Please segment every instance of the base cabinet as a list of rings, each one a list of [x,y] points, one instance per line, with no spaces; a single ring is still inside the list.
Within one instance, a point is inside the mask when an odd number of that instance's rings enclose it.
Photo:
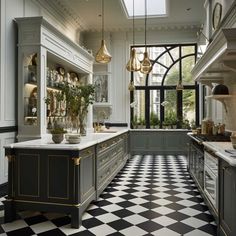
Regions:
[[[157,154],[164,154],[162,155],[169,154],[178,155],[182,154],[186,155],[188,152],[187,144],[189,140],[188,136],[186,135],[188,131],[182,130],[176,131],[170,130],[131,130],[130,133],[130,151],[132,155]]]
[[[128,134],[124,134],[117,137],[107,141],[103,142],[98,145],[97,146],[97,177],[96,181],[97,197],[98,199],[99,196],[115,176],[123,167],[125,164],[128,158],[128,152],[127,148],[128,138]]]
[[[5,203],[5,221],[8,222],[15,219],[17,210],[31,210],[64,212],[71,215],[71,223],[72,227],[79,227],[81,224],[81,215],[91,201],[95,199],[95,147],[91,147],[81,151],[34,149],[6,149],[6,154],[9,161],[9,189],[8,198]]]
[[[219,183],[220,203],[220,210],[219,214],[220,222],[219,227],[220,235],[225,236],[235,236],[236,234],[236,223],[235,225],[236,219],[236,168],[232,166],[231,166],[226,162],[222,160],[220,160],[220,179]]]
[[[193,141],[191,140],[189,145],[188,164],[188,169],[195,182],[200,189],[202,192],[204,188],[203,184],[204,186],[204,154],[200,147]]]
[[[75,228],[80,228],[82,215],[90,203],[98,198],[99,194],[103,191],[125,164],[128,157],[128,150],[127,146],[128,140],[128,133],[124,133],[115,137],[103,142],[81,150],[73,149],[55,149],[25,148],[15,148],[7,147],[5,153],[8,158],[8,168],[9,173],[8,180],[8,199],[4,202],[5,208],[5,222],[12,222],[16,217],[16,212],[22,210],[26,210],[52,212],[59,212],[71,215],[71,226]]]

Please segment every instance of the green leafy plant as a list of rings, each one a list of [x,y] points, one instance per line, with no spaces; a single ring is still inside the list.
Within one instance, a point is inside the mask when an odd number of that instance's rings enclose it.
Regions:
[[[95,96],[95,88],[93,84],[81,85],[71,86],[71,84],[67,83],[65,83],[62,87],[61,86],[62,90],[61,97],[62,95],[65,100],[66,104],[66,115],[71,117],[72,122],[77,120],[78,118],[79,120],[80,131],[82,134],[85,130],[84,129],[84,120],[87,114],[88,110],[88,106],[94,102]]]
[[[152,112],[151,111],[150,118],[150,125],[152,126],[156,126],[160,124],[160,121],[157,115],[158,114],[156,114]]]
[[[132,124],[133,128],[137,128],[138,124],[138,120],[137,115],[134,115],[134,117],[132,121]]]
[[[52,134],[63,134],[68,132],[62,127],[56,127],[50,130],[51,135]]]

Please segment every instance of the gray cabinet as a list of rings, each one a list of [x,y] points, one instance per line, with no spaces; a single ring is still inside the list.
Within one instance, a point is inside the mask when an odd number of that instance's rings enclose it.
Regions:
[[[183,130],[179,131],[167,130],[149,130],[145,131],[137,130],[131,130],[130,133],[130,151],[132,155],[139,154],[187,154],[188,151],[187,144],[189,141],[187,134],[188,131]]]
[[[77,228],[81,225],[81,216],[92,200],[93,202],[106,187],[125,164],[128,158],[129,153],[128,144],[128,133],[123,133],[114,137],[102,142],[81,150],[74,146],[69,147],[65,144],[58,148],[47,146],[40,147],[40,140],[38,145],[35,144],[30,146],[28,141],[20,146],[21,142],[16,144],[17,147],[7,146],[4,152],[8,158],[9,167],[8,186],[8,199],[4,202],[5,208],[5,222],[9,222],[15,219],[17,210],[26,210],[52,212],[61,212],[71,215],[71,226]]]
[[[128,134],[126,133],[114,138],[107,141],[103,142],[98,145],[97,146],[97,157],[96,159],[97,163],[97,167],[96,171],[97,171],[96,187],[97,191],[97,198],[101,193],[107,186],[119,171],[122,169],[126,162],[128,157],[128,145],[127,147],[128,139]]]
[[[6,149],[6,155],[8,156],[9,164],[9,177],[8,181],[9,187],[8,199],[5,203],[5,221],[8,222],[13,220],[16,214],[16,210],[27,210],[50,211],[62,212],[70,214],[72,219],[71,223],[72,227],[79,227],[81,223],[81,215],[91,201],[95,199],[95,146],[80,151],[76,151],[44,149]]]
[[[66,122],[65,104],[58,101],[57,97],[61,92],[60,85],[66,82],[73,84],[78,84],[78,79],[83,84],[88,83],[93,71],[93,56],[86,50],[70,40],[42,17],[26,17],[15,19],[18,26],[18,107],[20,108],[18,111],[18,140],[21,141],[37,139],[45,136],[47,132],[47,124],[54,122]],[[45,104],[45,98],[51,98],[50,106]],[[92,116],[90,111],[88,117]]]
[[[188,164],[188,169],[195,182],[200,189],[198,189],[202,192],[203,191],[204,177],[204,158],[203,147],[199,147],[199,145],[194,141],[192,139],[189,145]]]
[[[219,218],[220,222],[219,227],[220,235],[235,236],[236,234],[236,223],[235,225],[236,219],[236,168],[229,165],[228,163],[221,159],[220,162],[220,172],[219,187],[220,189],[219,194],[220,192]]]

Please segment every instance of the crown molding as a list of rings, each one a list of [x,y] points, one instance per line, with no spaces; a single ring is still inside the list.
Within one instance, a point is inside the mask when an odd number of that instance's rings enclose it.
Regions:
[[[57,20],[66,28],[69,26],[75,30],[77,30],[79,29],[80,31],[84,29],[84,24],[83,26],[82,21],[75,13],[74,15],[63,2],[59,0],[34,0],[35,3],[40,6],[43,10],[47,12]]]

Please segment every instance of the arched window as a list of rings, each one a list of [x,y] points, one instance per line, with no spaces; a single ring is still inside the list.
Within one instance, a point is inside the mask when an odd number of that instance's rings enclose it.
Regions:
[[[131,92],[131,127],[136,128],[142,126],[145,128],[166,128],[188,128],[199,123],[198,116],[198,87],[191,75],[191,71],[195,63],[197,50],[196,44],[182,44],[180,45],[169,45],[147,46],[149,57],[153,65],[152,71],[147,76],[139,72],[131,72],[131,81],[133,81],[136,89]],[[145,49],[143,46],[135,46],[136,50],[140,60],[142,60],[142,56]],[[181,82],[183,86],[183,90],[177,90],[176,87]]]

